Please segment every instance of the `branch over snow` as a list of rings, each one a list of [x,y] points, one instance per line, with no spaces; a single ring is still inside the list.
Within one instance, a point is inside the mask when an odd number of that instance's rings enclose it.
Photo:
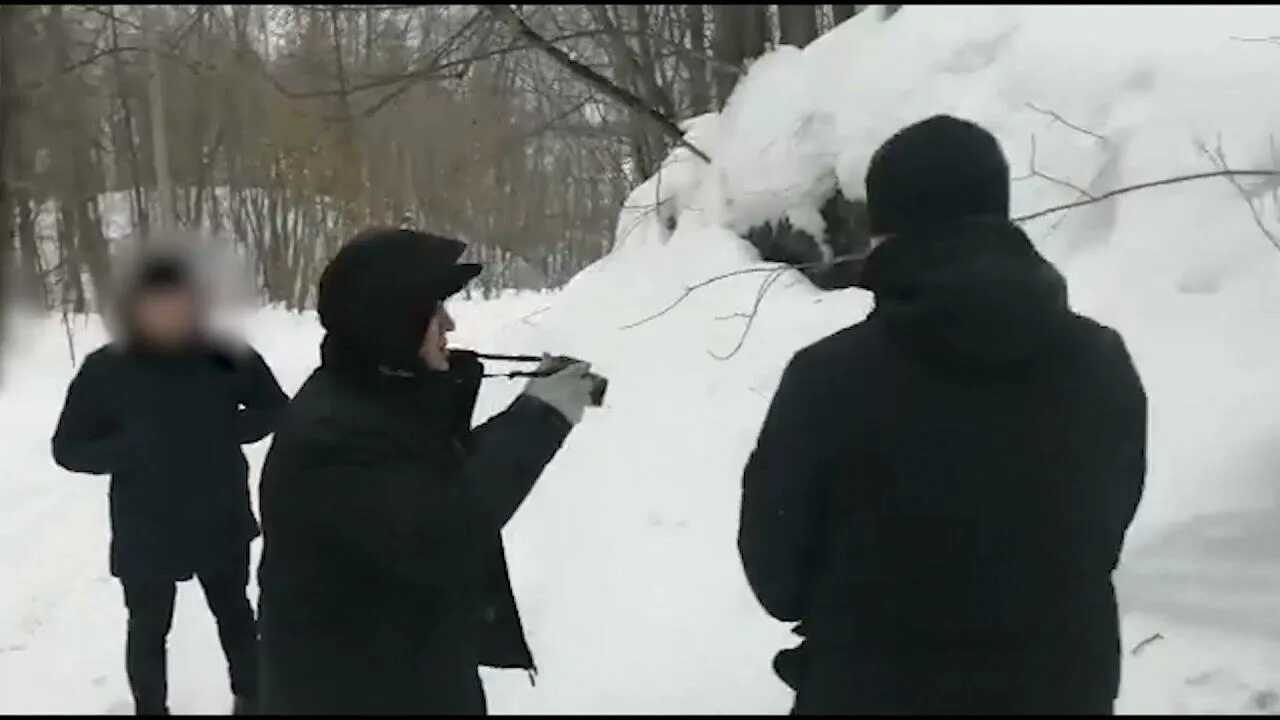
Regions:
[[[634,94],[612,82],[596,71],[575,60],[532,28],[508,5],[488,5],[487,8],[495,18],[505,23],[518,35],[524,38],[533,46],[541,50],[571,73],[582,79],[599,90],[605,95],[638,113],[653,123],[678,144],[688,149],[704,161],[710,162],[710,157],[686,139],[684,134],[672,120],[659,111],[649,106]]]
[[[1052,118],[1057,122],[1071,129],[1094,138],[1100,142],[1105,144],[1109,142],[1107,138],[1099,134],[1072,123],[1068,121],[1056,112],[1039,107],[1033,103],[1028,102],[1024,104],[1030,109],[1034,111],[1048,116]]]
[[[758,290],[752,309],[749,313],[737,313],[717,319],[744,318],[746,324],[735,348],[727,356],[712,354],[719,359],[730,359],[741,349],[770,287],[786,272],[839,264],[864,262],[867,254],[848,254],[826,260],[792,265],[777,263],[743,268],[708,278],[689,286],[676,298],[664,308],[648,316],[618,328],[626,330],[641,326],[668,314],[698,290],[731,278],[753,274],[768,273]],[[1227,178],[1243,190],[1235,179],[1241,177],[1280,178],[1280,170],[1234,170],[1225,168],[1215,171],[1183,175],[1119,188],[1100,195],[1011,218],[1012,222],[1020,223],[1108,200],[1137,191],[1215,177]],[[1275,242],[1280,250],[1280,241]]]
[[[1050,175],[1039,170],[1036,162],[1037,146],[1034,134],[1031,139],[1031,154],[1029,162],[1029,170],[1027,174],[1023,176],[1012,178],[1012,182],[1018,182],[1037,177],[1058,185],[1065,187],[1074,191],[1083,197],[1092,199],[1094,196],[1086,190],[1068,181]]]
[[[1280,177],[1280,170],[1234,170],[1226,169],[1210,172],[1206,172],[1177,176],[1120,188],[1087,199],[1055,206],[1013,218],[1012,221],[1021,223],[1049,215],[1100,202],[1136,191],[1214,177]]]
[[[1225,176],[1226,180],[1234,187],[1249,208],[1250,212],[1255,223],[1264,236],[1278,249],[1280,249],[1280,239],[1266,225],[1257,207],[1254,203],[1247,189],[1233,176]],[[1226,169],[1228,165],[1220,137],[1216,149],[1212,151],[1200,141],[1195,142],[1198,148],[1219,170]]]

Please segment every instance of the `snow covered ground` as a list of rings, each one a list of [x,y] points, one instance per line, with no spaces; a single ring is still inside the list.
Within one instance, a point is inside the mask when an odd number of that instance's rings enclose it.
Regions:
[[[1215,169],[1206,149],[1240,168],[1276,166],[1271,136],[1280,126],[1280,47],[1247,39],[1280,35],[1280,10],[1270,7],[911,7],[884,23],[867,12],[800,52],[783,48],[756,63],[723,113],[689,123],[690,138],[715,159],[708,167],[677,150],[660,176],[639,187],[619,219],[619,248],[554,295],[522,295],[458,306],[460,344],[500,351],[554,350],[589,358],[612,380],[607,408],[589,414],[506,532],[514,582],[541,672],[536,688],[520,672],[486,674],[494,712],[785,712],[791,698],[769,669],[772,654],[793,639],[757,607],[742,575],[734,547],[740,472],[784,363],[797,348],[863,317],[872,300],[859,290],[821,294],[792,273],[773,286],[739,354],[721,361],[736,345],[762,275],[743,275],[703,288],[654,321],[621,329],[669,305],[695,282],[758,263],[753,251],[734,234],[764,219],[788,215],[797,226],[821,228],[814,206],[836,184],[856,196],[868,156],[896,128],[941,111],[982,122],[1000,137],[1015,171],[1015,214],[1031,212],[1141,182]],[[1280,253],[1257,224],[1280,236],[1274,183],[1214,178],[1149,190],[1026,223],[1028,233],[1067,275],[1075,307],[1123,331],[1148,388],[1152,413],[1149,486],[1117,578],[1124,618],[1125,676],[1118,710],[1132,713],[1280,712],[1280,402]],[[17,328],[0,395],[0,568],[0,712],[117,712],[128,709],[122,661],[124,615],[117,586],[106,575],[105,481],[59,472],[48,459],[48,438],[72,368],[58,323],[42,319]],[[213,627],[195,585],[182,587],[171,644],[172,707],[179,712],[223,713],[229,704]],[[262,311],[248,334],[291,390],[315,363],[319,331],[312,317]],[[519,386],[495,381],[482,394],[479,415],[497,411]],[[80,355],[102,337],[95,326],[77,332]]]

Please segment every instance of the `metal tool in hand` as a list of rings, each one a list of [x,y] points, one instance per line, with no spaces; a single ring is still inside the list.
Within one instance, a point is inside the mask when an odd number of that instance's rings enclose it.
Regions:
[[[552,375],[581,360],[567,356],[552,356],[549,367],[533,370],[520,370],[501,373],[484,373],[483,378],[500,378],[543,377]],[[587,375],[591,380],[592,384],[590,397],[592,406],[599,407],[603,404],[608,386],[608,379],[590,371]],[[481,360],[518,363],[542,363],[544,358],[540,356],[522,355],[488,354],[476,352],[475,356]]]

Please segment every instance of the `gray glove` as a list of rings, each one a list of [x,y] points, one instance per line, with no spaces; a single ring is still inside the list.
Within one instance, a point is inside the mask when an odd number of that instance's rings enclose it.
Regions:
[[[590,370],[590,363],[578,361],[550,375],[531,379],[523,392],[549,405],[563,415],[571,424],[576,425],[582,420],[586,408],[591,402],[592,381],[588,374]],[[560,366],[562,361],[545,355],[538,371],[546,371]]]

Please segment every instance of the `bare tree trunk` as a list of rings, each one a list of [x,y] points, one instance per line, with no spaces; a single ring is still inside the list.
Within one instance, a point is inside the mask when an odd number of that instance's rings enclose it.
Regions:
[[[713,55],[718,64],[712,69],[717,102],[722,108],[730,97],[739,75],[731,68],[740,68],[745,58],[742,41],[746,17],[743,11],[744,6],[736,5],[713,5],[714,28],[713,47]]]
[[[100,176],[91,151],[92,137],[91,115],[87,105],[87,87],[73,75],[65,79],[59,93],[59,123],[66,134],[65,159],[61,168],[62,206],[65,238],[71,240],[70,262],[65,269],[76,272],[71,285],[76,292],[76,308],[78,312],[87,309],[86,299],[79,273],[79,262],[83,260],[89,271],[95,290],[100,294],[108,282],[109,258],[97,211]],[[52,4],[48,18],[54,60],[57,67],[68,67],[70,63],[70,42],[64,21],[62,6]]]
[[[169,160],[165,101],[161,61],[158,54],[152,53],[150,57],[150,102],[153,155],[157,185],[159,208],[158,220],[162,232],[172,231],[176,226],[174,192]],[[158,24],[152,27],[153,32],[159,32]]]
[[[780,39],[781,43],[801,48],[805,47],[818,36],[817,11],[817,5],[792,5],[778,4],[777,9],[779,19]]]
[[[837,25],[857,15],[863,6],[851,5],[831,5],[834,21]]]
[[[711,108],[711,92],[708,65],[705,58],[707,51],[705,13],[705,5],[685,5],[685,14],[688,30],[687,46],[692,52],[684,57],[689,77],[690,110],[694,115],[708,112]]]
[[[740,75],[731,68],[744,69],[747,62],[764,53],[766,46],[767,18],[767,5],[713,5],[714,23],[713,55],[717,63],[713,73],[717,99],[722,107],[727,100]]]
[[[768,5],[743,5],[742,7],[745,14],[743,45],[744,61],[754,60],[765,53],[773,36],[769,26]]]
[[[18,7],[3,4],[0,8],[0,243],[0,300],[0,343],[4,335],[6,301],[9,290],[8,280],[12,264],[11,257],[14,252],[13,233],[14,203],[8,184],[12,154],[8,145],[15,105],[18,101],[15,91],[14,52],[13,43],[16,33],[14,25]]]
[[[139,236],[145,240],[150,234],[150,215],[144,192],[132,108],[127,94],[122,56],[118,53],[113,56],[113,65],[116,78],[116,89],[123,125],[124,144],[128,154],[130,171],[131,195],[135,214],[134,226]],[[117,17],[114,5],[108,5],[109,25],[113,49],[120,48]]]

